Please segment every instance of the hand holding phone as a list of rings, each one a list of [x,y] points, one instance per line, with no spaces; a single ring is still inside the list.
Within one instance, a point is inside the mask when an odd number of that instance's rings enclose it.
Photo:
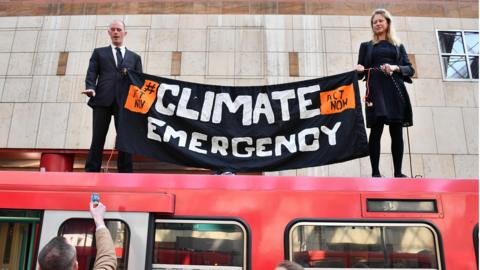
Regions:
[[[106,206],[101,203],[101,202],[93,200],[95,199],[99,199],[98,194],[94,193],[92,195],[92,201],[89,203],[90,213],[95,223],[97,229],[103,226],[105,226],[104,218],[106,211]]]
[[[99,194],[97,193],[92,193],[91,196],[91,201],[95,207],[99,204],[100,198]]]

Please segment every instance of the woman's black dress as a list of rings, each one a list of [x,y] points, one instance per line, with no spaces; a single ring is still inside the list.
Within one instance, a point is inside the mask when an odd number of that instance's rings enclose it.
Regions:
[[[371,67],[375,69],[370,70],[370,78],[368,81],[369,88],[366,99],[367,100],[366,113],[367,127],[371,127],[380,122],[386,124],[393,124],[397,123],[403,126],[412,126],[412,110],[410,100],[404,83],[401,74],[394,72],[391,76],[382,72],[379,67],[386,63],[393,65],[399,65],[396,62],[397,51],[394,45],[387,41],[380,41],[373,46]],[[367,105],[370,101],[373,105]]]

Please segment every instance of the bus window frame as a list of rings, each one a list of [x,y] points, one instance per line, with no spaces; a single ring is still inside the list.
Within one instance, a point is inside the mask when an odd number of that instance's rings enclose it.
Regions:
[[[212,222],[231,222],[226,224],[233,224],[240,225],[240,227],[244,233],[245,237],[244,238],[245,253],[244,260],[244,270],[251,270],[251,229],[247,222],[238,217],[228,217],[190,216],[177,216],[173,217],[169,216],[157,215],[151,214],[151,222],[149,228],[148,238],[147,241],[148,245],[147,248],[146,269],[151,270],[153,265],[153,254],[155,239],[155,225],[158,220],[175,221],[191,221],[191,223],[199,223],[208,221]],[[150,229],[152,230],[150,233]]]
[[[110,221],[117,221],[121,222],[125,225],[128,232],[128,236],[126,240],[125,251],[124,255],[125,261],[124,259],[125,270],[128,270],[129,268],[128,262],[130,246],[131,230],[129,224],[125,221],[121,219],[115,218],[111,218],[109,219],[104,219],[105,224],[106,223]],[[62,222],[58,228],[57,235],[58,236],[63,236],[61,233],[63,230],[65,223],[71,220],[90,220],[94,223],[93,219],[91,218],[72,217],[67,219]],[[94,232],[94,238],[95,236],[95,230]],[[106,227],[108,231],[108,227],[106,226]]]
[[[400,220],[368,219],[325,219],[303,218],[298,218],[289,222],[286,227],[284,233],[284,260],[290,260],[292,256],[291,255],[290,241],[289,240],[294,228],[300,224],[305,223],[312,223],[308,225],[327,224],[345,226],[373,226],[381,224],[402,224],[419,225],[431,230],[434,236],[435,243],[435,247],[437,254],[437,264],[438,270],[446,270],[444,256],[443,243],[442,236],[438,227],[434,224],[426,220]],[[353,268],[336,268],[339,269],[355,269]],[[402,268],[387,268],[393,270]]]

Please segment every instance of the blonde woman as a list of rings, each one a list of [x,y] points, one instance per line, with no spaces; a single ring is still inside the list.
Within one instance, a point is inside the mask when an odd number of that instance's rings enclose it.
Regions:
[[[405,49],[396,36],[390,13],[384,9],[376,9],[371,16],[371,26],[373,34],[372,40],[362,43],[359,52],[358,64],[356,68],[360,79],[365,78],[367,87],[365,102],[367,127],[371,129],[369,140],[370,157],[372,172],[372,177],[382,177],[379,170],[380,142],[384,126],[388,124],[392,142],[391,149],[393,160],[395,177],[408,177],[402,173],[403,145],[402,127],[412,126],[412,110],[410,100],[404,82],[412,83],[411,78],[415,72],[409,60]]]

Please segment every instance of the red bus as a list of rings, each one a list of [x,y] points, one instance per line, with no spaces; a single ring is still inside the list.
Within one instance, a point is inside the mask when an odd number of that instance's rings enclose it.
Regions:
[[[54,236],[63,235],[76,247],[80,269],[90,269],[95,257],[94,225],[88,214],[88,201],[92,192],[97,192],[108,209],[106,221],[115,243],[119,269],[185,269],[262,270],[273,269],[278,262],[285,259],[295,261],[308,269],[338,269],[361,268],[392,269],[428,269],[469,270],[477,269],[478,229],[478,181],[471,179],[456,180],[438,179],[392,179],[244,176],[183,175],[179,174],[120,174],[13,172],[0,172],[0,269],[35,269],[37,252]]]

